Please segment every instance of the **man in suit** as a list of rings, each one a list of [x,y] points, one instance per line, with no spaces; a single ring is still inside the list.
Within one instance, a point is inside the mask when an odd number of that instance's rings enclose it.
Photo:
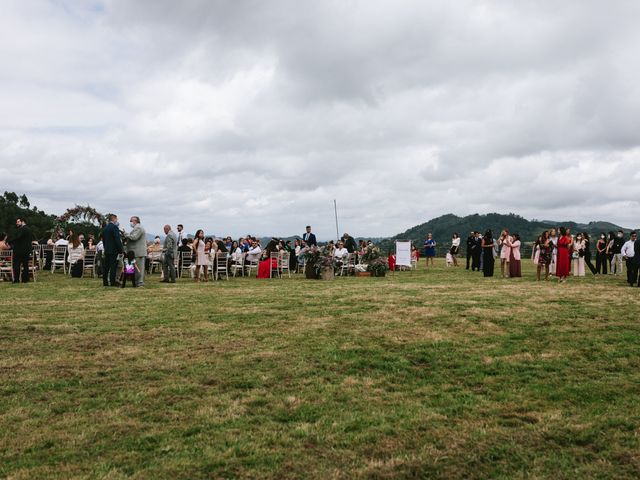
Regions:
[[[170,225],[164,225],[164,231],[166,236],[164,241],[163,250],[163,278],[162,282],[167,283],[175,283],[176,281],[175,259],[177,254],[178,247],[176,234],[171,229]]]
[[[472,271],[474,270],[481,271],[482,267],[482,235],[477,231],[474,240],[474,244],[472,248]]]
[[[352,253],[356,252],[357,248],[357,245],[353,237],[352,238],[349,234],[345,233],[342,239],[344,243],[344,247],[347,249],[348,253]]]
[[[307,245],[308,246],[317,246],[316,238],[314,234],[312,233],[311,232],[311,226],[306,226],[306,231],[303,235],[303,239]]]
[[[469,236],[466,241],[466,267],[467,271],[470,267],[470,263],[472,258],[473,251],[473,248],[475,244],[475,232],[471,232]]]
[[[125,238],[127,241],[127,251],[133,251],[136,262],[138,266],[135,275],[136,286],[141,288],[144,284],[145,263],[147,252],[146,233],[140,222],[139,216],[132,216],[130,219],[131,232],[125,234]]]
[[[635,268],[636,276],[637,277],[640,271],[640,253],[639,254],[635,254],[631,262],[633,267]],[[636,234],[636,239],[634,243],[634,252],[640,252],[640,243],[640,239],[638,239]],[[637,287],[640,287],[640,278],[638,278],[637,285]]]
[[[16,220],[17,232],[13,239],[9,242],[12,246],[13,265],[13,283],[20,283],[20,279],[24,283],[29,283],[29,259],[32,253],[32,235],[30,229],[28,228],[24,219],[18,218]],[[21,266],[22,268],[22,274],[20,278]]]
[[[124,253],[120,232],[118,228],[118,220],[116,215],[110,214],[108,220],[108,224],[103,230],[101,235],[102,237],[104,261],[102,274],[103,278],[103,286],[110,286],[114,287],[118,286],[116,281],[117,259],[118,254]]]

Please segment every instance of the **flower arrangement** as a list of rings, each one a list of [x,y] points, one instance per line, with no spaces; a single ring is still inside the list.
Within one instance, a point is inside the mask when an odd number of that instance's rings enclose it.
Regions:
[[[320,278],[323,270],[328,269],[332,270],[336,267],[336,263],[334,257],[330,255],[326,246],[322,248],[315,246],[311,246],[304,251],[301,255],[305,264],[305,270],[308,272],[313,272],[313,278]]]
[[[367,266],[367,271],[371,272],[373,276],[384,276],[389,269],[388,260],[381,253],[380,249],[373,245],[369,245],[361,258],[361,263],[366,264]]]

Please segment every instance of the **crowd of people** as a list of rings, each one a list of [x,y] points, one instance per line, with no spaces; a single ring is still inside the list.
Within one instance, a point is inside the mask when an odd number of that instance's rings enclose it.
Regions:
[[[219,253],[226,253],[227,269],[240,269],[243,274],[252,267],[256,268],[258,278],[270,278],[273,269],[274,253],[280,262],[286,262],[289,271],[296,271],[301,264],[305,251],[319,245],[309,225],[300,238],[285,241],[273,237],[264,248],[259,238],[250,235],[234,240],[229,236],[223,239],[206,237],[202,229],[198,229],[193,237],[187,235],[182,224],[178,224],[175,233],[170,225],[164,225],[164,241],[157,235],[152,242],[147,242],[146,232],[138,216],[131,216],[128,232],[120,226],[116,215],[111,215],[98,240],[92,235],[85,236],[77,232],[60,233],[46,242],[49,246],[66,248],[66,260],[72,277],[82,277],[86,252],[95,253],[95,269],[102,278],[104,286],[125,286],[127,281],[135,287],[144,286],[145,272],[149,273],[154,264],[161,265],[161,282],[175,283],[179,272],[183,270],[182,258],[189,258],[190,276],[195,282],[208,281],[218,267],[216,263]],[[580,232],[573,236],[569,228],[561,227],[542,232],[533,243],[531,258],[536,267],[536,280],[548,280],[552,274],[562,283],[570,276],[585,277],[587,267],[593,275],[621,275],[625,264],[628,285],[639,286],[640,254],[640,242],[635,231],[625,240],[624,231],[601,233],[593,248],[588,232]],[[466,240],[466,269],[481,272],[486,277],[494,276],[496,261],[500,266],[500,275],[505,278],[522,277],[522,241],[518,233],[511,233],[506,228],[496,237],[490,229],[483,233],[472,231]],[[16,219],[17,234],[10,241],[5,233],[0,233],[0,251],[12,250],[13,282],[29,282],[29,259],[32,252],[33,238],[24,220]],[[351,254],[362,257],[373,243],[362,240],[358,242],[346,232],[340,240],[327,242],[326,251],[339,265]],[[454,232],[445,256],[447,266],[459,267],[461,237]],[[433,268],[437,244],[430,232],[422,245],[426,268]],[[420,251],[412,244],[411,257],[414,264],[419,263]],[[45,257],[44,269],[50,269],[52,257]]]

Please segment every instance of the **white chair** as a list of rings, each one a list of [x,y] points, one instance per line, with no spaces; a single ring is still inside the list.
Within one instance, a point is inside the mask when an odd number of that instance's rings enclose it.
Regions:
[[[95,276],[95,268],[96,250],[86,250],[84,255],[83,264],[83,277],[85,272],[85,271],[89,270],[93,279]]]
[[[284,250],[280,252],[279,259],[279,270],[281,278],[285,271],[290,279],[291,278],[290,265],[290,252]]]
[[[217,252],[216,254],[215,275],[215,279],[219,279],[223,274],[227,280],[229,280],[228,274],[228,270],[227,266],[229,256],[228,252]]]
[[[236,276],[238,271],[240,271],[241,276],[244,276],[244,272],[245,258],[246,254],[242,253],[239,258],[232,262],[230,267],[232,274],[234,277]]]
[[[150,263],[149,270],[149,271],[152,275],[156,269],[161,272],[162,272],[162,265],[161,258],[162,252],[160,251],[154,251],[149,254],[149,258],[148,258]]]
[[[339,273],[340,276],[344,276],[349,274],[351,270],[355,268],[355,254],[350,253],[343,258]]]
[[[54,273],[56,269],[62,267],[64,275],[67,273],[66,257],[67,253],[67,246],[58,246],[54,247],[52,260],[51,267],[51,272]]]
[[[12,258],[12,250],[0,250],[0,278],[9,278],[12,282],[14,279],[13,275]]]
[[[269,259],[269,277],[273,279],[274,271],[277,276],[281,278],[280,269],[279,270],[280,264],[280,260],[281,256],[279,252],[271,252]]]
[[[192,251],[182,251],[184,252],[179,252],[180,256],[180,266],[178,274],[179,278],[182,278],[183,271],[189,272],[191,268],[192,262]]]
[[[35,264],[40,270],[42,267],[42,245],[32,245],[32,252],[34,259]]]
[[[245,266],[247,270],[247,276],[251,277],[251,270],[254,269],[256,270],[256,276],[257,274],[259,263],[259,259],[253,259],[255,260],[247,259],[245,257]]]
[[[36,271],[38,266],[37,263],[37,259],[34,251],[32,254],[29,258],[28,269],[34,283],[36,282]]]

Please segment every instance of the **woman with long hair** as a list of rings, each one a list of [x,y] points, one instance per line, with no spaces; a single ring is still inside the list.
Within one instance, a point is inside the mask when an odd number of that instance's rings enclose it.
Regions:
[[[560,235],[557,242],[556,269],[556,275],[561,283],[565,281],[569,275],[570,271],[570,249],[572,245],[572,240],[570,236],[570,232],[564,227],[559,227]]]
[[[83,262],[85,251],[84,246],[80,240],[79,235],[75,234],[71,234],[69,243],[67,247],[68,253],[67,260],[70,266],[71,277],[78,278],[82,277],[83,271]]]
[[[545,281],[549,279],[550,267],[552,261],[552,257],[553,247],[550,240],[548,231],[544,231],[540,237],[539,236],[538,245],[539,251],[538,256],[538,260],[536,272],[536,278],[539,282],[542,269],[544,268],[545,272]]]
[[[514,233],[508,240],[508,245],[510,249],[509,268],[509,277],[521,277],[521,252],[520,250],[521,246],[521,242],[520,237],[518,233]]]
[[[453,233],[452,238],[452,242],[451,247],[449,253],[450,253],[453,260],[453,264],[456,268],[458,266],[457,257],[459,253],[460,239],[458,233]]]
[[[509,233],[508,229],[504,229],[501,233],[498,243],[499,247],[501,247],[500,252],[500,260],[501,274],[503,278],[509,276],[510,268],[509,264],[511,257],[511,242],[512,238]]]
[[[584,243],[584,258],[585,264],[594,276],[597,272],[597,271],[591,260],[592,260],[591,247],[591,242],[590,237],[587,232],[583,232],[582,235]]]
[[[201,228],[196,232],[192,248],[196,256],[196,262],[194,279],[195,283],[200,281],[200,271],[202,267],[204,277],[204,281],[207,282],[208,280],[208,267],[209,261],[208,256],[205,252],[205,247],[206,245],[204,232]]]
[[[596,244],[596,273],[606,275],[608,270],[607,265],[608,265],[607,254],[607,238],[605,233],[601,231],[601,233]]]
[[[431,266],[434,267],[434,259],[436,255],[436,243],[431,233],[428,233],[427,237],[424,243],[424,253],[426,261],[425,265],[427,268],[429,264],[429,260],[431,260]]]
[[[484,277],[493,277],[494,273],[494,241],[491,230],[487,230],[482,240],[481,246],[482,250],[482,262],[483,266],[482,268]]]

